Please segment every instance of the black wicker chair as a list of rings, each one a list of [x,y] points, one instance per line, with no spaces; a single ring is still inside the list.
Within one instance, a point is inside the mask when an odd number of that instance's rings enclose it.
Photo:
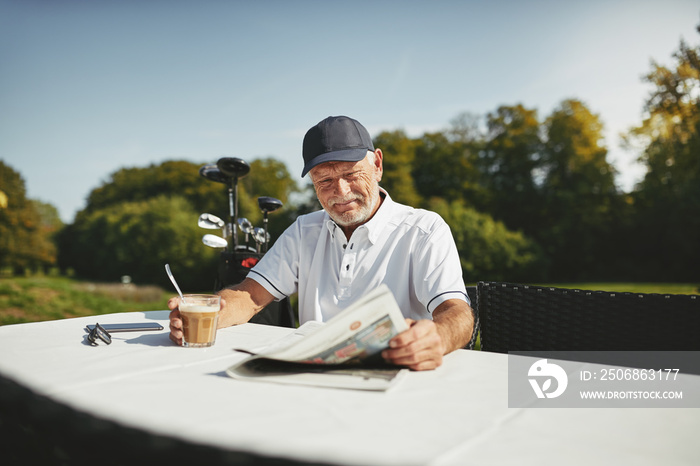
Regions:
[[[469,298],[471,302],[471,307],[473,311],[474,322],[474,326],[472,336],[468,344],[463,349],[474,349],[477,338],[479,331],[479,322],[477,306],[477,286],[467,286],[466,289]]]
[[[592,291],[534,286],[494,282],[479,282],[477,288],[477,306],[481,331],[481,350],[503,353],[525,351],[700,351],[700,296],[690,295],[651,294]]]

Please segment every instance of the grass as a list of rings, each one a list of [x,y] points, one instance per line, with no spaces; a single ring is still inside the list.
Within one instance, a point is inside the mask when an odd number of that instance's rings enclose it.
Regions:
[[[63,277],[39,277],[0,278],[0,325],[60,319],[83,316],[123,312],[167,309],[167,300],[174,294],[153,286],[146,286],[94,283],[78,281]]]
[[[0,278],[0,325],[60,319],[82,316],[124,312],[167,309],[167,301],[175,292],[152,286],[124,285],[117,283],[96,283],[74,280],[66,277],[44,276],[30,277]],[[624,292],[688,294],[700,294],[699,286],[695,284],[655,283],[564,283],[546,285],[559,287]]]
[[[597,283],[576,283],[548,284],[547,286],[566,288],[572,288],[584,290],[592,290],[618,292],[647,293],[672,294],[700,294],[700,285],[696,284],[670,283]]]
[[[684,283],[648,283],[614,282],[588,282],[582,283],[549,283],[545,284],[537,283],[529,283],[534,286],[539,286],[563,288],[586,290],[606,291],[615,292],[650,293],[667,294],[700,294],[700,284]],[[476,283],[471,283],[472,286],[476,286]]]

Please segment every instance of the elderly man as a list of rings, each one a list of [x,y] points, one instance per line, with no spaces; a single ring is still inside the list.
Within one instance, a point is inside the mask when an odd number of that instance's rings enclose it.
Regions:
[[[437,214],[395,203],[386,191],[379,187],[383,172],[383,155],[381,149],[375,149],[368,132],[359,122],[344,116],[326,118],[308,131],[303,142],[304,167],[302,177],[309,174],[323,210],[299,217],[278,239],[274,245],[241,283],[220,291],[223,300],[218,327],[225,327],[245,322],[271,302],[298,292],[300,321],[316,320],[327,321],[369,290],[385,283],[392,291],[409,325],[409,329],[394,337],[382,355],[387,361],[416,370],[429,370],[440,366],[444,355],[467,344],[472,334],[474,322],[462,277],[458,253],[448,225]],[[182,323],[178,309],[179,298],[169,300],[171,340],[182,343]]]

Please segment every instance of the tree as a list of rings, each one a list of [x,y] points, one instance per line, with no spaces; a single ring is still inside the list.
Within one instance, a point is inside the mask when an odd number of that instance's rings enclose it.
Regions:
[[[140,282],[165,284],[162,273],[163,264],[169,261],[174,266],[179,263],[188,284],[199,289],[207,283],[212,286],[217,266],[212,257],[218,257],[218,252],[205,247],[200,239],[205,232],[196,225],[200,213],[208,212],[227,220],[229,213],[228,186],[199,176],[200,164],[183,161],[168,161],[142,168],[123,168],[112,174],[109,180],[91,192],[85,209],[77,214],[73,225],[66,228],[60,239],[61,251],[60,263],[63,268],[73,268],[78,275],[103,280],[116,280],[123,275],[128,275]],[[283,164],[273,159],[254,160],[248,175],[239,181],[238,190],[239,217],[246,217],[260,227],[262,216],[257,201],[258,195],[270,195],[287,203],[291,194],[298,190]],[[290,222],[283,212],[270,215],[269,231],[274,240]],[[248,193],[259,189],[264,191],[253,196]],[[293,211],[293,206],[286,206],[286,210]]]
[[[257,225],[262,222],[262,213],[259,208],[257,198],[261,196],[269,196],[279,199],[283,204],[283,208],[269,215],[269,231],[272,238],[277,238],[281,232],[293,222],[296,217],[295,213],[295,206],[291,204],[292,197],[300,192],[298,185],[291,177],[285,163],[272,158],[256,159],[250,163],[250,173],[240,181],[239,199],[241,216],[246,216],[252,223]]]
[[[244,190],[252,196],[270,196],[278,199],[287,205],[290,195],[298,190],[296,183],[291,177],[287,168],[284,163],[273,158],[253,160],[250,164],[250,171],[248,175],[241,179],[241,185]]]
[[[82,214],[79,221],[65,229],[61,242],[61,263],[63,267],[73,267],[77,276],[94,280],[117,281],[124,275],[129,275],[136,283],[151,283],[170,286],[164,270],[164,264],[169,263],[178,274],[178,280],[183,288],[193,291],[206,291],[213,288],[216,271],[217,252],[203,245],[201,241],[202,232],[197,226],[198,213],[192,208],[191,203],[182,197],[161,195],[149,199],[132,202],[123,202]]]
[[[186,161],[167,161],[160,164],[152,164],[146,167],[135,167],[123,168],[111,174],[108,180],[92,191],[88,197],[85,212],[91,212],[124,202],[131,202],[147,200],[162,195],[177,195],[188,199],[194,209],[219,215],[224,215],[227,211],[227,203],[225,199],[226,188],[223,184],[210,181],[199,175],[199,169],[203,164],[196,164]]]
[[[476,165],[479,150],[478,141],[471,140],[465,141],[452,138],[449,132],[437,132],[433,133],[425,133],[417,142],[412,173],[416,189],[422,198],[442,197],[446,199],[462,199],[473,205],[475,199],[479,198],[480,188],[478,182],[479,177]]]
[[[404,131],[398,130],[391,132],[384,131],[378,134],[373,141],[375,148],[381,148],[384,155],[383,164],[384,172],[381,184],[389,193],[395,201],[412,206],[421,205],[422,199],[415,187],[412,172],[416,155],[416,141],[408,137]]]
[[[655,251],[654,260],[648,262],[644,278],[675,280],[700,280],[700,269],[697,265],[700,260],[700,165],[700,46],[691,47],[681,40],[679,50],[674,53],[675,65],[671,69],[653,62],[652,71],[644,78],[655,87],[645,106],[646,117],[640,126],[631,130],[628,138],[628,142],[640,142],[644,147],[640,160],[647,166],[647,173],[633,194],[636,212],[636,222],[634,226],[637,236],[635,253],[640,254],[651,249]]]
[[[615,170],[607,160],[607,150],[603,145],[603,126],[598,116],[594,114],[579,100],[565,100],[547,119],[544,125],[546,134],[542,152],[543,177],[542,188],[544,215],[540,230],[533,234],[546,250],[552,261],[552,273],[561,278],[582,279],[601,273],[614,258],[610,255],[610,240],[614,223],[615,206],[619,198],[614,182]]]
[[[539,246],[519,232],[509,231],[502,222],[495,221],[488,214],[480,213],[464,204],[461,200],[447,200],[433,197],[428,204],[428,208],[440,214],[450,227],[459,253],[465,282],[470,283],[483,280],[526,282],[536,281],[544,277],[545,266]]]
[[[204,165],[185,161],[167,161],[160,164],[152,164],[144,168],[123,168],[113,173],[108,180],[90,193],[85,212],[91,212],[123,202],[130,202],[150,199],[159,195],[180,196],[188,200],[195,211],[211,213],[225,219],[229,216],[228,189],[227,185],[209,180],[199,175],[199,169]],[[250,162],[251,169],[247,176],[240,179],[238,187],[238,197],[239,217],[249,218],[255,225],[263,219],[256,198],[263,195],[276,197],[286,204],[291,194],[298,191],[297,185],[291,178],[283,163],[272,159],[263,159]]]
[[[35,201],[27,198],[25,184],[19,173],[0,160],[0,185],[3,201],[0,205],[0,267],[12,269],[16,273],[20,274],[27,270],[34,270],[46,268],[56,263],[56,248],[52,240],[52,236],[62,225],[53,206]]]
[[[488,196],[483,208],[497,219],[502,221],[511,229],[521,229],[528,234],[533,233],[541,224],[541,200],[537,177],[542,165],[541,155],[542,143],[540,136],[540,126],[536,110],[529,110],[520,105],[499,107],[496,111],[487,115],[487,138],[484,149],[479,160],[482,177],[482,183]]]

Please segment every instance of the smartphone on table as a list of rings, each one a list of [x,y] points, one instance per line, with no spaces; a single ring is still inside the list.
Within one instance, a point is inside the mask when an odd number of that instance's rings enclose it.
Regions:
[[[156,331],[163,330],[163,326],[156,322],[145,322],[141,323],[124,323],[104,324],[100,324],[101,327],[108,332],[112,333],[115,332],[126,332],[149,331]],[[91,324],[86,326],[88,332],[92,331],[96,326]]]

